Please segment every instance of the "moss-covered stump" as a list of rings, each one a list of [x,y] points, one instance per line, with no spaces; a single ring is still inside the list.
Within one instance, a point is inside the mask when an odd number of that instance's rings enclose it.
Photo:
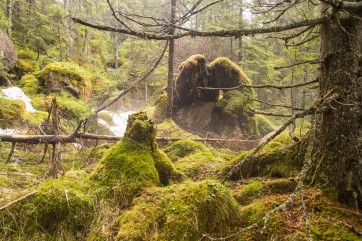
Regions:
[[[303,165],[304,157],[308,142],[308,138],[303,139],[299,142],[295,144],[291,144],[292,140],[287,133],[282,133],[281,135],[263,147],[259,153],[258,153],[247,162],[237,168],[229,178],[232,180],[238,180],[242,178],[259,176],[276,177],[276,178],[283,177],[292,177],[297,175],[300,171]],[[221,170],[221,175],[223,176],[227,175],[232,168],[246,157],[252,150],[243,152],[234,159],[225,163]]]
[[[252,88],[244,88],[230,91],[224,91],[223,97],[216,104],[212,114],[212,122],[213,130],[219,133],[223,133],[230,134],[231,130],[240,129],[242,133],[245,133],[253,135],[258,135],[257,126],[252,118],[253,114],[251,110],[255,108],[253,100],[255,93]],[[219,88],[230,88],[239,86],[241,84],[251,84],[251,81],[240,68],[240,67],[227,58],[219,57],[209,64],[211,82],[216,81]]]
[[[240,221],[238,205],[229,190],[216,181],[208,180],[197,183],[187,183],[178,185],[174,185],[166,188],[157,188],[147,189],[145,194],[134,200],[134,206],[119,217],[119,228],[117,240],[199,240],[203,234],[209,234],[216,237],[221,236],[225,236],[233,231],[238,225]]]
[[[50,180],[40,185],[37,193],[19,202],[15,203],[0,213],[0,236],[6,240],[81,240],[86,234],[87,230],[91,224],[94,213],[94,198],[87,193],[87,186],[84,182],[84,178],[76,177],[78,178],[63,177],[65,178]]]
[[[203,144],[195,141],[189,140],[181,140],[174,143],[168,147],[164,150],[168,155],[174,163],[176,169],[182,172],[189,178],[193,180],[199,180],[207,178],[215,178],[220,167],[224,162],[222,155],[212,147],[207,147]]]
[[[127,128],[124,138],[107,151],[101,160],[99,165],[93,174],[91,178],[98,192],[103,196],[114,198],[116,202],[126,205],[146,187],[155,186],[162,184],[166,185],[174,181],[180,180],[184,177],[174,167],[170,159],[161,151],[157,147],[155,140],[155,130],[152,122],[147,117],[145,112],[139,112],[129,116]]]
[[[65,62],[55,62],[47,65],[44,69],[37,73],[37,76],[41,82],[41,85],[45,87],[46,93],[49,94],[54,92],[59,93],[65,91],[75,97],[79,97],[84,99],[88,99],[92,94],[92,90],[91,77],[89,73],[76,64]]]

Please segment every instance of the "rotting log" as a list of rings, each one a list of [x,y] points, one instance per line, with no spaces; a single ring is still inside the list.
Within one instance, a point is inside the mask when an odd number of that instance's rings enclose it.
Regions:
[[[32,144],[39,144],[44,143],[48,144],[61,143],[75,143],[79,139],[97,140],[114,141],[118,141],[123,137],[118,136],[104,135],[100,135],[88,133],[74,133],[71,135],[0,135],[0,142],[12,142]],[[260,140],[243,140],[239,139],[205,138],[184,138],[162,137],[156,137],[156,141],[174,141],[183,140],[187,139],[188,140],[208,142],[241,142],[256,143]]]

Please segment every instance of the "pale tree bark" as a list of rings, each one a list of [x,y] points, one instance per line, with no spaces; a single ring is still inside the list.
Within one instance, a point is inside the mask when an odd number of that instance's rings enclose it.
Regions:
[[[66,12],[68,16],[66,16],[65,25],[65,59],[67,60],[69,59],[72,46],[72,41],[71,32],[72,22],[70,18],[71,14],[71,0],[64,0],[64,9]]]
[[[174,39],[170,39],[169,42],[169,48],[168,69],[168,73],[167,92],[168,96],[167,115],[166,113],[167,118],[172,118],[173,100],[173,96],[174,76],[173,66],[174,60]],[[171,3],[171,11],[170,22],[173,23],[175,19],[176,13],[176,0],[172,0]],[[174,27],[170,27],[169,35],[174,35],[175,33],[175,29]]]
[[[331,103],[329,110],[318,115],[316,121],[317,126],[316,131],[317,142],[314,148],[314,166],[312,175],[312,182],[323,188],[328,193],[342,202],[357,208],[362,208],[362,19],[362,11],[358,10],[353,11],[351,9],[349,15],[341,12],[336,14],[336,18],[322,24],[320,29],[321,35],[321,55],[323,62],[321,65],[320,86],[320,95],[323,96],[329,93],[337,95],[337,99]]]

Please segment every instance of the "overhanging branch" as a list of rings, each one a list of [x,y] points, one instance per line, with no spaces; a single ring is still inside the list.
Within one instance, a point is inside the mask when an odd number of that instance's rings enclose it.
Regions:
[[[289,24],[282,26],[276,26],[265,28],[243,29],[226,30],[218,31],[209,31],[207,32],[184,28],[177,26],[173,26],[184,31],[174,35],[164,35],[138,31],[121,28],[117,28],[105,25],[99,25],[88,22],[78,18],[72,17],[72,20],[77,23],[96,29],[105,31],[122,33],[125,34],[135,36],[146,39],[162,40],[177,39],[189,36],[196,37],[194,36],[205,37],[224,37],[252,35],[279,32],[295,29],[308,26],[315,26],[324,22],[330,17],[324,15],[323,17],[312,19],[308,19],[298,22]]]

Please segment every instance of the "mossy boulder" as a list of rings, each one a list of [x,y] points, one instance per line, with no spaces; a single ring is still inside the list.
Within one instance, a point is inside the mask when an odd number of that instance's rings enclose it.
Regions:
[[[46,95],[54,92],[59,93],[65,91],[77,98],[89,99],[92,93],[91,75],[85,70],[78,65],[74,63],[64,62],[55,62],[47,65],[44,69],[37,73],[37,76],[40,81],[41,85],[45,87]]]
[[[161,137],[180,138],[198,138],[198,136],[196,135],[194,135],[186,131],[181,128],[170,118],[166,118],[163,122],[157,125],[156,126],[156,133],[157,137]]]
[[[8,240],[33,240],[41,238],[43,240],[78,240],[85,236],[87,229],[91,224],[94,213],[94,198],[87,193],[87,186],[83,179],[64,177],[59,179],[55,179],[47,181],[40,185],[35,194],[11,206],[5,211],[1,212],[0,218],[2,225],[1,229],[2,237]]]
[[[174,163],[176,169],[182,172],[189,178],[195,180],[199,180],[207,178],[215,178],[218,171],[220,167],[224,162],[222,155],[212,147],[206,147],[204,144],[190,140],[181,140],[174,143],[165,149],[165,151],[170,157]]]
[[[131,201],[133,197],[139,194],[144,188],[163,184],[166,185],[174,181],[183,179],[182,174],[176,171],[172,163],[168,157],[158,149],[155,140],[155,130],[152,122],[147,117],[145,112],[139,112],[129,116],[127,128],[124,138],[106,152],[93,174],[91,178],[98,192],[107,197],[111,197],[115,198],[117,202],[127,205]]]
[[[4,68],[5,71],[8,71],[15,67],[17,59],[17,55],[16,50],[12,42],[9,37],[4,34],[4,33],[0,31],[0,63]]]
[[[119,229],[116,240],[200,240],[203,234],[208,234],[215,237],[226,236],[230,233],[238,226],[240,221],[238,205],[228,189],[216,181],[210,180],[206,180],[198,183],[188,183],[170,186],[165,188],[152,188],[147,189],[145,194],[134,200],[132,208],[119,217]]]
[[[256,114],[256,115],[253,116],[253,120],[257,126],[257,134],[262,137],[266,135],[275,130],[275,125],[268,119],[265,116]]]
[[[0,96],[0,128],[3,128],[14,127],[17,125],[21,124],[22,118],[26,111],[24,102],[20,100],[9,100],[4,98]]]

